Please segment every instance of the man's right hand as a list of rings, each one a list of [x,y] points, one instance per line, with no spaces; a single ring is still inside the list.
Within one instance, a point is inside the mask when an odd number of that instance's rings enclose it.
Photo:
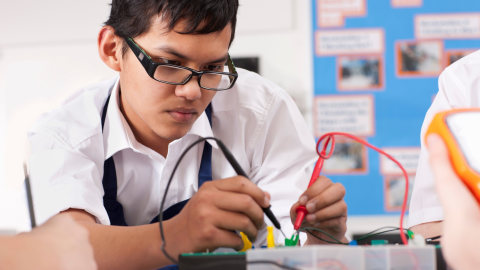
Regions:
[[[165,231],[167,236],[167,250],[175,256],[183,252],[201,252],[207,250],[213,250],[219,247],[228,247],[240,249],[244,246],[241,239],[234,231],[240,231],[246,234],[251,241],[255,240],[258,232],[264,225],[263,212],[262,207],[269,207],[270,195],[262,190],[246,178],[239,176],[206,182],[201,186],[199,190],[189,201],[181,212],[173,218]]]

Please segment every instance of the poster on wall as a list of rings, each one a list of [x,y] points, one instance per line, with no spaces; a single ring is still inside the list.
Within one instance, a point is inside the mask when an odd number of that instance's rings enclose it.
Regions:
[[[337,87],[339,91],[371,90],[375,89],[378,90],[383,89],[383,58],[379,55],[363,55],[359,56],[337,56],[337,72],[338,76],[337,80],[338,84]]]
[[[314,118],[315,116],[314,130],[315,136],[319,137],[325,133],[334,131],[345,132],[360,136],[371,136],[375,133],[374,126],[374,110],[373,97],[370,95],[334,95],[328,96],[327,95],[315,97]]]
[[[324,161],[323,173],[328,174],[364,174],[368,172],[368,165],[367,150],[365,146],[358,142],[350,139],[340,138],[336,138],[334,151],[331,157],[330,157]]]
[[[366,0],[318,0],[317,10],[318,18],[317,22],[319,27],[336,27],[343,26],[345,22],[345,18],[350,17],[357,17],[366,15]]]
[[[424,116],[437,92],[437,80],[440,73],[449,65],[480,48],[480,14],[477,1],[467,0],[391,0],[387,1],[357,0],[312,0],[312,51],[314,84],[313,117],[314,134],[317,138],[328,132],[340,131],[358,136],[395,157],[405,167],[410,179],[410,187],[414,181],[420,149],[420,131]],[[325,162],[324,173],[334,181],[342,183],[347,191],[345,199],[349,206],[348,215],[395,215],[399,213],[405,192],[405,181],[397,165],[375,151],[353,141],[338,137],[336,150],[331,159]]]
[[[426,41],[399,41],[396,43],[397,69],[396,71],[398,76],[438,76],[443,69],[443,45],[442,41],[432,40]]]

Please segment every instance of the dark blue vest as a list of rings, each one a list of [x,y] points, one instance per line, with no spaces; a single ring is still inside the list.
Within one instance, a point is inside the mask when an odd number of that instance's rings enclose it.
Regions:
[[[117,199],[117,179],[113,155],[104,162],[104,173],[102,182],[104,190],[103,202],[111,223],[111,225],[127,226],[125,219],[122,205]],[[198,188],[206,181],[212,180],[211,155],[212,149],[209,143],[205,142],[198,176]],[[177,215],[188,201],[188,199],[173,205],[163,212],[163,220],[167,220]],[[103,129],[110,97],[109,95],[103,109],[101,121]],[[211,104],[209,104],[205,111],[207,115],[210,125],[212,124],[211,119]],[[178,269],[176,265],[171,265],[161,269]],[[153,223],[158,222],[158,215],[150,222]]]

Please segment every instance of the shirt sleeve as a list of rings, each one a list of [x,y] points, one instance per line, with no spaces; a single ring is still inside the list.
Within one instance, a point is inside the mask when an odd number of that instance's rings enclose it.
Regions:
[[[460,65],[455,65],[446,69],[440,76],[438,82],[439,90],[431,106],[426,113],[421,130],[421,149],[418,166],[415,178],[409,209],[408,225],[409,227],[428,222],[438,221],[443,219],[443,211],[435,189],[434,178],[429,163],[429,157],[424,140],[424,136],[429,125],[436,113],[454,108],[469,107],[470,102],[469,91],[465,81],[461,77],[463,73]]]
[[[42,223],[52,216],[60,212],[71,208],[84,210],[94,216],[98,223],[109,225],[110,223],[107,213],[103,205],[103,189],[102,185],[103,165],[103,148],[100,142],[100,136],[94,136],[74,146],[70,145],[57,134],[45,131],[41,132],[36,131],[29,134],[31,153],[29,160],[29,169],[32,185],[32,193],[38,222]],[[98,143],[101,147],[95,147]]]

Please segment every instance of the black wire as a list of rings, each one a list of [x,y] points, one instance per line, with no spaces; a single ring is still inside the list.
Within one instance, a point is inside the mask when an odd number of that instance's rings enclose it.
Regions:
[[[159,220],[159,224],[161,239],[162,240],[161,249],[164,255],[171,261],[175,264],[178,264],[178,261],[169,254],[166,250],[166,244],[163,226],[163,210],[166,199],[166,197],[174,175],[181,161],[189,150],[195,146],[197,144],[208,139],[212,139],[216,141],[217,139],[213,137],[204,137],[206,138],[201,138],[197,140],[187,147],[183,152],[177,161],[173,170],[170,176],[165,190],[163,196],[160,207]]]
[[[391,226],[384,226],[367,233],[353,240],[362,240],[375,236],[389,232],[395,231],[401,229],[399,227]],[[388,230],[377,232],[383,229],[390,229]],[[404,229],[404,231],[409,231],[408,229]]]
[[[384,229],[390,229],[397,230],[401,229],[399,227],[391,226],[384,226],[382,227],[381,227],[366,233],[363,235],[361,236],[364,236],[376,233],[376,232],[381,230]]]
[[[302,227],[301,226],[300,231],[304,231],[308,233],[319,240],[332,244],[338,244],[347,245],[350,243],[344,243],[334,237],[323,230],[319,229],[320,228],[308,227]],[[399,227],[389,226],[384,226],[369,232],[360,236],[353,240],[357,241],[366,239],[386,233],[399,230],[401,229]],[[326,235],[334,241],[327,240],[319,236],[315,235],[312,231],[317,231],[322,233]],[[408,228],[403,230],[408,231]],[[383,229],[388,229],[389,230],[385,230]],[[385,231],[379,231],[383,230]]]
[[[441,238],[442,236],[443,235],[438,235],[433,237],[427,238],[424,240],[427,241],[427,242],[437,240]]]
[[[330,244],[339,244],[348,245],[348,243],[339,242],[327,240],[322,238],[321,237],[314,234],[313,233],[311,230],[308,229],[304,230],[312,236],[316,238],[317,238],[317,239]]]
[[[34,207],[33,202],[31,187],[29,174],[28,172],[26,163],[23,164],[23,165],[25,180],[25,186],[27,199],[29,214],[31,226],[31,230],[32,229],[36,227],[36,223]]]
[[[353,240],[360,241],[358,240],[363,240],[376,236],[390,232],[396,231],[400,229],[390,229],[388,230],[382,231],[374,234],[366,235],[363,236],[359,238]]]
[[[325,231],[321,229],[313,227],[302,227],[298,230],[303,231],[305,231],[314,237],[322,241],[332,244],[340,244],[347,245],[350,243],[344,243],[337,239],[333,236]],[[314,234],[313,233],[312,231],[316,231],[320,232],[324,234],[333,240],[335,241],[333,241],[327,240],[321,237]]]
[[[159,220],[159,224],[162,243],[161,245],[161,249],[164,255],[171,261],[176,264],[179,262],[168,253],[165,248],[166,246],[164,231],[163,226],[163,210],[166,199],[167,194],[174,175],[181,161],[189,150],[194,146],[202,141],[211,140],[215,141],[230,164],[233,167],[237,174],[246,177],[248,176],[246,174],[230,152],[223,143],[222,141],[214,137],[204,137],[206,138],[201,138],[195,141],[186,148],[182,153],[177,161],[173,170],[169,178],[162,200],[160,207]],[[261,207],[263,211],[272,222],[277,229],[281,230],[280,224],[272,212],[271,212],[270,206],[266,208]]]
[[[205,263],[205,262],[200,263],[195,265],[195,269],[199,270],[206,269],[213,269],[214,267],[223,266],[241,265],[248,264],[270,264],[276,266],[281,269],[290,270],[299,270],[301,269],[297,268],[283,264],[277,262],[272,260],[261,260],[243,261],[235,260],[237,261],[231,260],[233,261],[213,261]],[[187,267],[188,266],[194,266],[190,263],[184,265]]]
[[[247,264],[271,264],[276,266],[282,269],[291,270],[299,270],[299,268],[294,267],[279,263],[275,261],[269,260],[254,260],[252,261],[247,261]]]

